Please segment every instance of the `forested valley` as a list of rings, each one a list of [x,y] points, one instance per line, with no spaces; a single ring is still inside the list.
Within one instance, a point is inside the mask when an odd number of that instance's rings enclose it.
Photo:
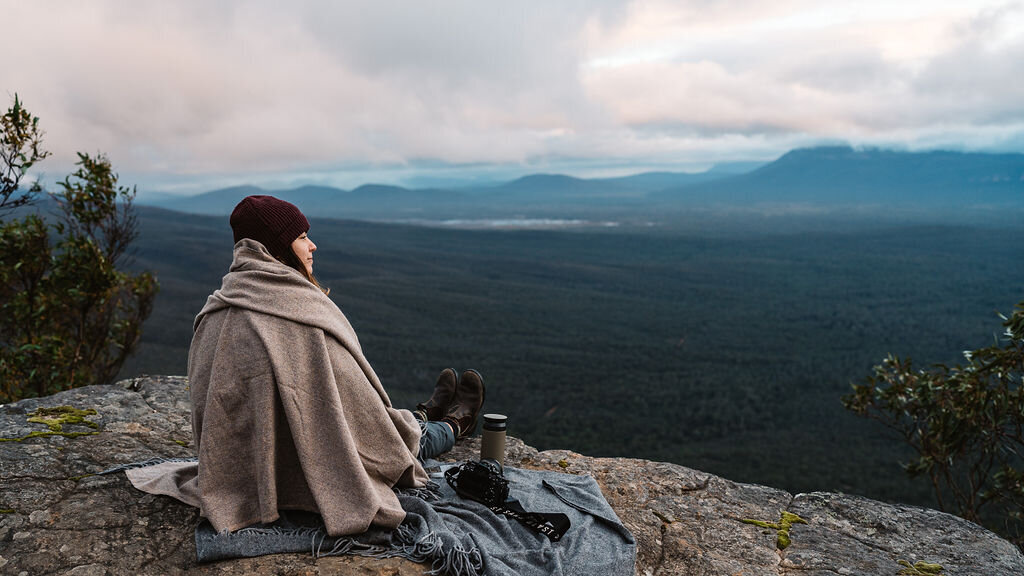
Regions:
[[[767,484],[792,491],[835,490],[912,503],[931,504],[928,486],[907,480],[898,464],[905,447],[878,427],[844,411],[839,399],[889,353],[912,357],[919,366],[960,360],[962,351],[990,344],[1000,331],[998,315],[1024,299],[1024,227],[838,219],[833,223],[785,215],[749,227],[731,217],[735,229],[688,225],[563,231],[450,229],[313,218],[310,236],[317,244],[316,273],[356,329],[365,352],[397,406],[410,407],[430,395],[437,372],[448,366],[479,369],[487,383],[487,410],[509,414],[510,433],[541,449],[562,448],[590,454],[670,461],[740,481]],[[162,287],[138,350],[119,375],[185,374],[193,319],[230,264],[232,239],[227,217],[201,216],[140,206],[135,268],[154,270]]]

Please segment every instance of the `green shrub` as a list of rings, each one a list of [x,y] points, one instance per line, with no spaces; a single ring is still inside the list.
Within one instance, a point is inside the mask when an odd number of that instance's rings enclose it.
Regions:
[[[15,208],[30,206],[41,189],[37,182],[24,191],[19,184],[27,169],[48,154],[40,148],[42,134],[38,127],[38,119],[27,113],[16,96],[14,105],[2,119],[0,141],[0,172],[3,176],[0,192],[0,403],[49,394],[77,386],[109,382],[138,342],[142,323],[150,312],[158,288],[152,273],[131,275],[119,269],[137,232],[132,205],[136,190],[118,186],[116,176],[107,157],[79,154],[78,169],[59,184],[60,190],[51,195],[60,212],[52,224],[34,212],[14,218]]]
[[[860,415],[875,419],[898,433],[916,453],[916,458],[903,464],[910,477],[927,477],[941,509],[953,511],[970,520],[986,525],[1021,545],[1024,526],[1024,403],[1024,302],[1020,302],[1010,317],[1002,317],[1005,330],[992,346],[964,353],[966,363],[953,366],[937,365],[927,370],[914,370],[910,361],[891,356],[878,366],[864,384],[854,385],[854,392],[842,399],[845,407]]]

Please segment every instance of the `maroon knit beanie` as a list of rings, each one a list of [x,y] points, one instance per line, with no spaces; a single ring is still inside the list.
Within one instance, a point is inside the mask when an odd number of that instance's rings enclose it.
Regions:
[[[233,210],[230,221],[236,243],[243,238],[250,238],[263,244],[275,258],[284,258],[290,252],[292,242],[302,234],[308,231],[310,227],[306,217],[291,203],[266,195],[255,195],[244,198]]]

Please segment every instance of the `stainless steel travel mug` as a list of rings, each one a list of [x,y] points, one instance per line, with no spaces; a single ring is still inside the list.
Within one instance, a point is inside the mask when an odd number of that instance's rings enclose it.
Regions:
[[[484,414],[483,427],[481,445],[481,459],[486,458],[490,458],[495,460],[504,466],[504,460],[506,441],[506,436],[507,416],[500,414]]]

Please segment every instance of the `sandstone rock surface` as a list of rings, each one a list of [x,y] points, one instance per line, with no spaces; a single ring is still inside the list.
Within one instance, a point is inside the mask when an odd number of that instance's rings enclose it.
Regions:
[[[401,560],[378,560],[348,557],[316,559],[300,553],[196,565],[193,531],[198,519],[197,511],[166,497],[153,496],[134,490],[123,474],[95,475],[112,466],[153,458],[192,456],[187,382],[181,377],[149,377],[106,386],[93,386],[0,407],[0,437],[25,440],[0,442],[0,573],[27,576],[62,574],[87,576],[138,574],[408,575],[422,574],[426,567]],[[566,451],[537,451],[511,438],[507,458],[508,465],[593,475],[602,487],[605,496],[638,540],[637,575],[807,576],[929,574],[924,563],[940,565],[947,576],[1024,575],[1024,557],[1015,547],[983,528],[956,517],[928,509],[887,504],[854,496],[830,493],[792,494],[768,487],[738,483],[673,464],[621,458],[593,458]],[[65,423],[59,431],[48,427],[37,408],[58,406],[96,411],[83,417],[96,425]],[[479,440],[470,438],[449,454],[455,460],[477,457]],[[780,550],[779,532],[788,525],[789,546]]]

